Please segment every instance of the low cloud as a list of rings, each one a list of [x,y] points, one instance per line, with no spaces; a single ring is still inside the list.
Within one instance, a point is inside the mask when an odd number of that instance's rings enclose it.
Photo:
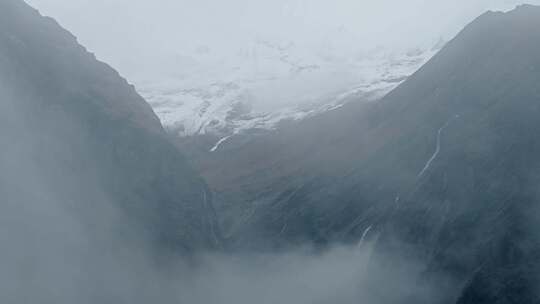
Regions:
[[[341,0],[329,2],[322,0],[307,1],[303,0],[254,1],[242,0],[223,1],[207,0],[176,0],[146,1],[111,0],[104,1],[74,0],[27,0],[28,3],[38,8],[42,13],[56,18],[79,38],[81,42],[102,59],[116,67],[130,79],[140,77],[140,73],[159,73],[170,67],[170,61],[206,46],[223,55],[236,51],[258,37],[270,40],[291,41],[297,44],[312,47],[339,30],[345,29],[349,34],[348,42],[341,44],[339,48],[370,49],[379,46],[386,46],[393,49],[417,47],[426,44],[434,44],[439,38],[449,39],[475,17],[487,10],[509,10],[523,0],[494,0],[450,1],[446,0],[426,1],[421,0],[403,1],[392,0],[374,1]],[[530,4],[540,4],[539,0],[529,0]]]

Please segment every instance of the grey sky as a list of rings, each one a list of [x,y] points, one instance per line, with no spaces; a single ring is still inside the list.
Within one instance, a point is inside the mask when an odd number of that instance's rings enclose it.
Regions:
[[[151,64],[157,60],[176,54],[188,53],[199,46],[204,45],[226,51],[259,36],[300,43],[315,43],[325,35],[331,35],[336,29],[345,29],[352,38],[349,44],[353,47],[369,49],[379,45],[395,48],[414,47],[421,44],[432,43],[441,37],[448,39],[475,17],[488,9],[507,10],[525,1],[513,0],[361,0],[212,0],[159,0],[151,1],[129,0],[27,0],[27,2],[37,8],[44,14],[57,18],[61,24],[78,36],[81,42],[101,58],[129,75],[137,71],[139,64]],[[540,4],[540,0],[528,0],[529,4]]]

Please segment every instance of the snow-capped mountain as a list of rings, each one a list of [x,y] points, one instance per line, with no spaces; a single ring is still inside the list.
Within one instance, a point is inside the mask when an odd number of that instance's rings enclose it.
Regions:
[[[166,128],[179,136],[190,136],[208,134],[222,138],[211,150],[216,150],[220,144],[233,135],[255,129],[272,130],[281,122],[306,118],[341,106],[353,97],[362,96],[369,100],[377,99],[398,85],[428,60],[441,46],[414,49],[402,52],[392,52],[382,48],[366,51],[353,51],[345,46],[347,33],[342,30],[324,43],[316,45],[304,46],[289,42],[284,43],[258,38],[246,47],[225,55],[206,46],[199,47],[189,55],[177,56],[178,72],[166,79],[136,82],[139,91],[150,103]]]

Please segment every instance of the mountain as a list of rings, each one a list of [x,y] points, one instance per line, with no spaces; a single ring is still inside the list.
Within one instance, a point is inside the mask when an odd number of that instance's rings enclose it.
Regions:
[[[251,136],[233,136],[213,150],[190,144],[184,137],[173,143],[148,105],[119,74],[86,51],[72,35],[19,0],[0,1],[0,203],[1,277],[0,292],[3,302],[87,303],[150,302],[166,290],[178,297],[174,276],[165,267],[165,285],[153,275],[154,263],[141,263],[147,250],[168,254],[181,254],[224,247],[233,252],[246,250],[269,252],[305,245],[324,250],[340,243],[363,249],[369,242],[374,252],[400,258],[383,260],[383,266],[359,262],[370,278],[358,286],[367,285],[371,297],[386,303],[539,303],[540,252],[538,183],[540,179],[540,80],[540,7],[524,5],[506,13],[489,12],[477,18],[414,74],[377,102],[362,94],[348,95],[344,103],[298,121],[287,121],[273,131]],[[385,273],[406,273],[411,289],[388,283]],[[421,261],[413,272],[405,261]],[[327,276],[319,270],[309,274]],[[208,187],[196,171],[208,181]]]
[[[23,249],[45,241],[36,236],[43,234],[52,237],[54,228],[67,233],[76,228],[61,225],[66,216],[81,219],[89,230],[101,230],[107,237],[114,235],[143,239],[168,252],[181,253],[218,247],[219,233],[215,229],[211,198],[206,185],[169,140],[152,109],[118,73],[107,65],[96,60],[94,56],[78,44],[75,37],[60,27],[53,19],[44,17],[20,0],[1,0],[0,5],[0,137],[2,144],[0,151],[0,195],[2,202],[2,231],[19,231],[22,235],[16,239],[27,239]]]
[[[252,132],[274,130],[284,122],[301,120],[340,107],[352,97],[364,96],[375,100],[394,88],[430,58],[438,49],[440,45],[399,52],[379,48],[369,51],[352,49],[348,53],[334,46],[349,41],[358,44],[357,38],[342,29],[328,34],[316,45],[307,45],[285,40],[257,37],[250,43],[239,45],[235,51],[226,52],[203,46],[179,56],[169,64],[177,69],[177,73],[147,76],[151,80],[135,78],[135,84],[142,96],[148,100],[169,132],[182,137],[202,137],[208,139],[207,150],[217,150],[222,142],[231,137]]]
[[[540,171],[540,139],[537,133],[540,125],[540,7],[523,5],[510,12],[487,12],[472,22],[419,70],[378,102],[351,102],[338,109],[290,125],[259,137],[232,139],[214,153],[191,155],[192,159],[214,191],[221,226],[233,247],[252,248],[282,248],[304,243],[322,246],[337,242],[353,243],[372,240],[378,248],[424,261],[426,265],[420,277],[410,279],[422,282],[436,282],[439,297],[429,303],[537,303],[540,299],[538,291],[540,239],[537,233],[539,200],[537,187]],[[384,284],[380,283],[373,291],[384,294]],[[412,297],[411,303],[422,302],[422,298]],[[399,264],[389,262],[389,268],[400,268]]]

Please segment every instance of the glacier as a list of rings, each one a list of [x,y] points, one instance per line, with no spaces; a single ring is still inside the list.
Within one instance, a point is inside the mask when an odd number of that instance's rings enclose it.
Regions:
[[[441,42],[425,47],[415,48],[400,52],[380,48],[343,54],[335,52],[327,46],[319,48],[305,48],[292,42],[272,41],[259,39],[229,54],[214,52],[208,47],[200,47],[190,55],[183,55],[178,73],[172,76],[133,80],[139,92],[149,102],[167,130],[180,137],[203,135],[212,135],[219,139],[209,151],[214,152],[231,137],[250,130],[273,130],[286,121],[296,121],[339,108],[351,100],[361,100],[371,101],[379,99],[406,79],[435,54],[443,46]]]

